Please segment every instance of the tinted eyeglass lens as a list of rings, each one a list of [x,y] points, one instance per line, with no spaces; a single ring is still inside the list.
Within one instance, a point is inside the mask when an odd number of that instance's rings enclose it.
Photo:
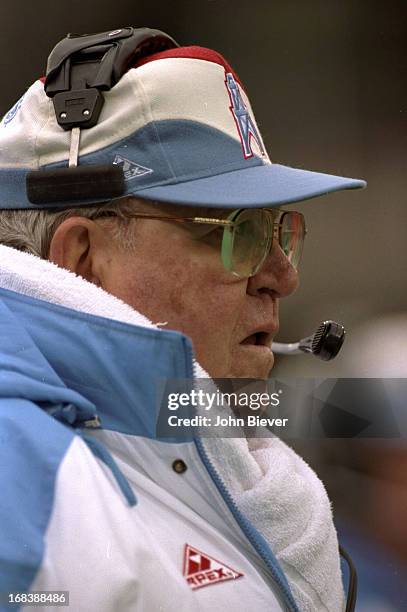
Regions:
[[[229,264],[227,268],[237,276],[243,278],[247,278],[256,273],[264,261],[271,246],[272,234],[272,226],[266,213],[260,209],[247,209],[236,212],[230,219],[235,223],[234,228],[227,228],[225,231],[225,245],[229,253],[229,257],[223,257],[224,265],[227,258]]]
[[[279,235],[279,243],[284,253],[294,268],[298,267],[301,258],[305,234],[305,224],[303,215],[301,213],[293,211],[286,211],[282,216],[280,220]]]

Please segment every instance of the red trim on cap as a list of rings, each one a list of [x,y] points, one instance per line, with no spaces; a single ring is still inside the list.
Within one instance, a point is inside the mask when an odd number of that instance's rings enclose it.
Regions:
[[[184,58],[199,59],[215,63],[224,67],[226,72],[232,73],[235,79],[240,85],[242,87],[244,87],[238,75],[222,55],[214,50],[198,46],[189,46],[185,47],[180,47],[153,54],[143,58],[130,68],[137,68],[143,65],[156,60],[171,58]],[[46,76],[43,76],[39,79],[44,85],[46,80]]]
[[[210,49],[198,46],[189,46],[185,47],[180,47],[156,53],[141,59],[132,67],[137,68],[152,61],[170,58],[184,58],[199,59],[215,63],[224,67],[226,72],[232,73],[236,81],[243,87],[243,85],[239,77],[226,60],[220,53]]]

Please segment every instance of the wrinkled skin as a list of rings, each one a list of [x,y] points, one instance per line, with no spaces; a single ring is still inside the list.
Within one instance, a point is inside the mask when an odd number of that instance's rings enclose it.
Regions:
[[[131,220],[131,227],[134,232],[134,249],[126,250],[112,238],[108,220],[91,220],[79,217],[70,217],[57,228],[50,246],[49,259],[58,265],[78,274],[126,302],[154,322],[167,322],[165,328],[181,331],[192,339],[196,358],[212,377],[267,378],[273,365],[273,353],[268,349],[278,329],[278,300],[293,293],[298,285],[298,275],[282,252],[278,244],[274,245],[263,265],[256,275],[248,279],[239,279],[223,269],[218,246],[215,241],[196,239],[194,232],[196,225],[149,219]],[[175,216],[202,214],[202,210],[181,208],[173,206],[157,209],[156,205],[137,202],[137,210]],[[256,345],[252,335],[256,332],[263,332],[261,345]],[[220,210],[212,209],[210,216],[219,216]]]

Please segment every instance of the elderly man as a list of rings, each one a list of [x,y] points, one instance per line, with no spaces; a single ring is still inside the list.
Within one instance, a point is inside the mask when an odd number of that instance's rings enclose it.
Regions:
[[[30,604],[55,607],[67,602],[75,612],[214,610],[343,610],[344,600],[337,541],[328,498],[321,482],[304,462],[279,439],[158,439],[156,390],[160,380],[201,377],[267,378],[274,363],[270,345],[278,327],[278,301],[294,292],[305,229],[302,214],[282,211],[281,205],[341,189],[364,187],[361,181],[289,168],[270,163],[241,80],[222,56],[206,48],[177,46],[171,38],[161,37],[160,50],[147,44],[158,35],[144,31],[141,46],[137,31],[126,29],[73,40],[82,46],[50,56],[46,81],[38,80],[3,119],[0,136],[0,339],[1,539],[0,572],[1,610]],[[92,85],[79,55],[103,43],[102,65],[110,48],[132,39],[142,54],[128,54],[109,86],[104,87],[97,115],[87,125],[79,123],[95,111],[91,105],[80,107]],[[62,67],[72,75],[65,92],[52,90],[54,76]],[[67,93],[62,110],[57,97]],[[83,109],[71,118],[72,107]]]

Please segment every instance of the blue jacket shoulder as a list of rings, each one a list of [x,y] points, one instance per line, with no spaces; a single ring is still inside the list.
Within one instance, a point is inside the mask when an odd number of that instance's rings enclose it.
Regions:
[[[24,399],[2,398],[0,402],[0,489],[1,493],[0,514],[1,536],[0,543],[0,592],[19,591],[27,591],[41,563],[44,552],[44,538],[53,506],[56,479],[59,467],[74,437],[74,432],[51,417],[33,402]]]

